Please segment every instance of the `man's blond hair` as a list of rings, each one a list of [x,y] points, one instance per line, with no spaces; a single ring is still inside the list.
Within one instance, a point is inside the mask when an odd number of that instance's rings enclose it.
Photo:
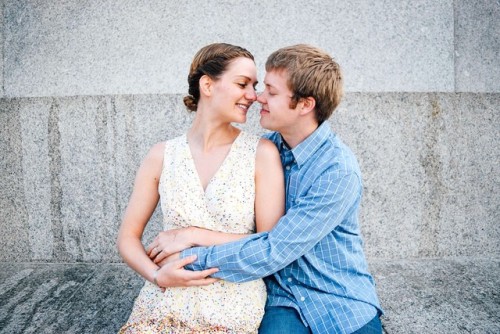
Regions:
[[[285,71],[288,77],[288,86],[293,95],[290,107],[294,109],[301,98],[313,97],[316,103],[315,112],[316,120],[320,124],[329,118],[339,104],[343,94],[343,80],[341,70],[338,64],[330,55],[318,48],[304,44],[300,44],[282,48],[272,53],[268,58],[266,62],[266,71]]]

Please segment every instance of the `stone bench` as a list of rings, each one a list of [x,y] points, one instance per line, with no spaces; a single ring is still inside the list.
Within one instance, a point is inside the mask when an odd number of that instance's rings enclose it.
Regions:
[[[0,266],[0,333],[115,333],[126,320],[131,310],[134,301],[144,281],[123,263],[77,263],[69,264],[47,263],[24,263],[2,262]],[[385,333],[500,333],[500,259],[448,258],[444,259],[394,260],[368,260],[377,284],[377,289],[385,314],[382,320]]]

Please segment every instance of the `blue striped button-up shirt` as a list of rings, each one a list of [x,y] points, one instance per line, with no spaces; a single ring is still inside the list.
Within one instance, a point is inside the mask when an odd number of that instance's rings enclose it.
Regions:
[[[268,288],[267,306],[283,306],[296,308],[304,323],[314,333],[350,333],[360,328],[382,311],[376,294],[374,281],[368,270],[363,251],[358,221],[358,214],[362,191],[361,175],[356,159],[348,147],[331,131],[328,122],[324,122],[307,138],[293,149],[289,150],[278,133],[267,135],[278,147],[285,173],[286,195],[286,213],[271,231],[254,234],[239,241],[218,246],[193,248],[183,251],[181,257],[197,254],[198,258],[188,269],[199,270],[215,267],[221,269],[213,276],[234,282],[242,282],[264,277]]]

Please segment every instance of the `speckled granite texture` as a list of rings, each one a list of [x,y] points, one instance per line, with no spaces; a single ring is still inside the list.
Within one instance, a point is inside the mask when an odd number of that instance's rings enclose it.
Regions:
[[[132,308],[133,302],[144,281],[123,264],[68,264],[0,263],[0,333],[115,333],[126,320]],[[377,283],[377,289],[385,314],[382,321],[385,334],[434,333],[438,334],[461,333],[473,333],[492,334],[500,332],[500,260],[452,258],[436,260],[370,261],[370,267]]]
[[[9,97],[128,94],[172,94],[186,92],[186,74],[193,55],[202,45],[217,41],[224,41],[244,46],[255,54],[261,78],[263,77],[265,57],[278,47],[304,42],[321,46],[339,60],[346,73],[346,90],[354,92],[451,92],[455,91],[498,92],[500,88],[498,77],[500,65],[499,49],[500,7],[497,1],[408,0],[300,1],[195,1],[180,2],[155,0],[143,1],[94,1],[64,0],[58,1],[4,0],[4,51],[3,64],[4,94]]]
[[[379,258],[404,258],[454,256],[487,256],[500,254],[500,232],[498,202],[500,185],[499,114],[499,94],[369,93],[348,93],[336,114],[330,121],[331,125],[358,156],[362,170],[365,189],[360,221],[365,238],[367,255]],[[130,194],[135,171],[152,144],[179,135],[189,127],[191,115],[183,109],[180,95],[134,95],[127,96],[4,99],[0,101],[0,134],[2,149],[0,183],[0,209],[3,215],[0,221],[0,260],[4,261],[97,262],[120,261],[114,244],[121,217]],[[253,107],[246,130],[261,134],[257,110]],[[158,213],[146,235],[146,239],[160,229]]]

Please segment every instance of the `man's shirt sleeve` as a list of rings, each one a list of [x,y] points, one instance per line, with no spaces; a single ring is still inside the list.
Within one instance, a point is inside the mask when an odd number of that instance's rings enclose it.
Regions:
[[[181,254],[182,258],[191,255],[197,255],[197,260],[185,268],[192,270],[202,270],[216,267],[220,270],[212,276],[234,282],[244,282],[264,277],[276,272],[302,256],[312,248],[337,226],[341,223],[345,216],[355,209],[361,197],[362,187],[359,175],[353,172],[343,172],[336,170],[325,172],[314,181],[306,194],[293,200],[286,214],[282,217],[274,228],[270,232],[257,233],[238,241],[221,245],[208,247],[197,247],[185,250]]]

